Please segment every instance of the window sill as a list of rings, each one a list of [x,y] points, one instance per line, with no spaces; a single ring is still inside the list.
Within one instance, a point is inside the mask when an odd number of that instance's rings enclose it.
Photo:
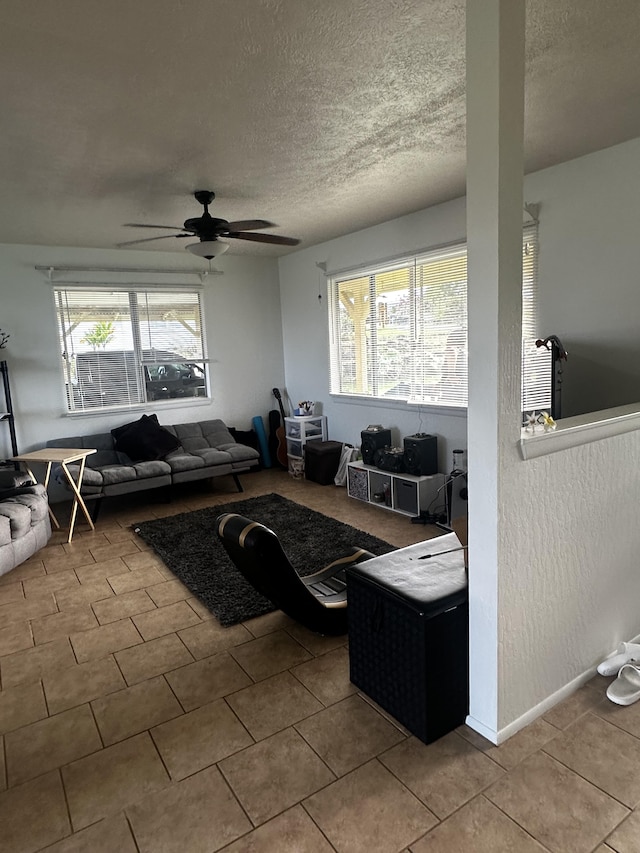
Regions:
[[[624,406],[585,414],[559,420],[555,430],[547,432],[527,433],[523,428],[519,444],[520,450],[523,460],[529,460],[589,443],[640,429],[640,404],[636,403]]]
[[[422,412],[428,412],[439,415],[465,417],[467,416],[467,408],[423,403],[411,403],[405,400],[344,394],[330,393],[331,401],[340,404],[357,405],[394,409],[401,409],[414,413],[416,409]]]
[[[193,397],[191,398],[177,398],[169,400],[160,400],[128,406],[99,408],[87,410],[82,410],[68,411],[64,412],[64,417],[75,418],[79,418],[105,416],[132,413],[146,413],[150,410],[165,411],[175,409],[183,409],[193,407],[199,407],[211,404],[213,398],[209,397]]]

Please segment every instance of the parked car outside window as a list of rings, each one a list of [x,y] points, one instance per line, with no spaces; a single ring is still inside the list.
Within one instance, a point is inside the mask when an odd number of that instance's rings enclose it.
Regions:
[[[205,383],[204,367],[195,363],[173,361],[168,363],[144,365],[147,400],[155,400],[197,396],[204,395]]]
[[[78,408],[99,408],[117,405],[127,405],[162,400],[206,396],[207,392],[204,364],[184,360],[183,356],[175,352],[142,350],[143,363],[144,389],[140,388],[139,364],[133,351],[122,350],[118,351],[100,350],[76,354],[72,386],[69,390]]]

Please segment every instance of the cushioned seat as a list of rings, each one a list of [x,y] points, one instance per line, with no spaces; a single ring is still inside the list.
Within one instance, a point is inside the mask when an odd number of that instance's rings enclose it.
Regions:
[[[151,461],[142,461],[133,465],[137,478],[141,479],[165,475],[170,475],[171,471],[171,466],[166,462],[162,460],[155,460]]]
[[[231,458],[229,453],[215,448],[207,448],[191,451],[196,455],[201,457],[206,465],[217,465],[221,464],[225,465],[231,463]]]
[[[41,548],[45,546],[51,535],[51,527],[48,509],[48,500],[46,491],[43,485],[33,483],[28,475],[13,471],[0,471],[0,575],[4,574],[30,557]]]
[[[324,635],[341,635],[347,632],[347,600],[345,570],[347,566],[371,559],[374,555],[355,546],[344,556],[314,574],[301,577],[285,554],[275,533],[265,526],[236,513],[226,513],[216,519],[215,530],[223,546],[235,565],[243,575],[259,592],[290,617],[315,632]]]
[[[165,459],[170,467],[172,472],[180,472],[203,468],[205,464],[203,457],[192,454],[188,454],[177,451]]]

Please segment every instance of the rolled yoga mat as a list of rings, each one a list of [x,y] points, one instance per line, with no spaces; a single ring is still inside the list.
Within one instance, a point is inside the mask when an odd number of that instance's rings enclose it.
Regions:
[[[272,463],[270,453],[269,454],[268,442],[263,420],[261,416],[257,416],[252,419],[252,424],[258,438],[262,463],[265,468],[269,468],[272,467]]]

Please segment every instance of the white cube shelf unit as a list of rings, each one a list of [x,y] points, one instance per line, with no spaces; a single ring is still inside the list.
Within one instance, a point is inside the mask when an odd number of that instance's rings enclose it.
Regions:
[[[347,473],[347,492],[350,497],[371,503],[377,506],[411,516],[419,516],[422,512],[431,511],[440,505],[444,505],[446,499],[442,488],[445,480],[445,475],[440,473],[428,476],[417,476],[404,473],[392,473],[357,461],[349,463]]]

